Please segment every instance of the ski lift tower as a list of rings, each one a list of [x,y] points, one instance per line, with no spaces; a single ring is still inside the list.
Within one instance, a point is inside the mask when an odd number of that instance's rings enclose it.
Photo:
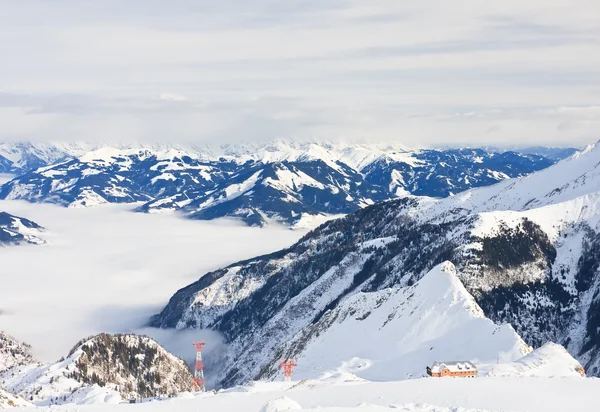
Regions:
[[[194,346],[196,347],[196,358],[194,374],[194,387],[196,391],[202,392],[206,391],[204,374],[202,356],[202,350],[205,345],[205,342],[194,342]]]
[[[284,380],[287,381],[291,381],[293,373],[293,368],[297,366],[297,365],[294,359],[290,359],[286,360],[283,360],[280,364],[280,368],[284,369],[283,370]]]

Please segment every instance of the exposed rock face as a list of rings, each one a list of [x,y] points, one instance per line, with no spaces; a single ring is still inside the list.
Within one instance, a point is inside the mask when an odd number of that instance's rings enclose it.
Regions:
[[[189,366],[182,360],[172,355],[150,338],[136,335],[115,335],[101,334],[86,341],[71,352],[69,356],[78,356],[75,362],[76,370],[72,373],[71,377],[85,384],[97,384],[101,386],[114,385],[118,386],[118,391],[125,397],[133,396],[142,397],[170,396],[192,389],[192,376]]]
[[[75,346],[66,358],[54,364],[38,366],[34,365],[13,368],[0,375],[0,379],[5,381],[4,387],[11,392],[22,396],[38,405],[47,405],[69,403],[114,402],[132,398],[147,398],[172,396],[192,389],[193,376],[188,365],[182,360],[172,355],[149,337],[133,335],[115,335],[101,334],[82,341]]]

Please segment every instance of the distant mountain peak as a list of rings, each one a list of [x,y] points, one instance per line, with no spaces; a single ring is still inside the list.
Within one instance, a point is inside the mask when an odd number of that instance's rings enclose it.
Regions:
[[[39,225],[33,221],[4,212],[0,212],[0,246],[7,245],[26,244],[24,243],[37,244],[42,244],[46,242],[40,237],[44,229]]]
[[[487,152],[481,149],[413,150],[399,144],[383,144],[320,142],[300,142],[280,140],[266,143],[227,145],[215,148],[190,144],[118,144],[43,146],[48,150],[62,153],[54,163],[32,170],[20,172],[20,176],[0,187],[0,198],[56,203],[72,207],[87,207],[108,203],[145,203],[138,211],[160,213],[179,211],[185,216],[199,219],[236,217],[251,225],[261,225],[274,221],[294,226],[314,216],[345,214],[380,201],[407,195],[447,197],[475,187],[486,186],[511,178],[520,177],[552,165],[555,161],[536,155]],[[14,172],[9,161],[0,159],[0,166]],[[20,145],[12,148],[25,155]],[[252,180],[261,171],[260,178]]]

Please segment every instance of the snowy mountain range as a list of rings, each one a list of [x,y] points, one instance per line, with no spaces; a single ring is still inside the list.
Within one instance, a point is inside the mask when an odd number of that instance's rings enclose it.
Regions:
[[[1,386],[7,391],[30,401],[37,406],[68,404],[107,403],[120,403],[124,400],[146,398],[167,397],[191,390],[193,377],[188,365],[182,360],[175,357],[150,338],[136,335],[115,335],[101,334],[79,342],[66,357],[53,364],[42,364],[32,361],[18,363],[0,373]]]
[[[422,305],[417,299],[420,282],[427,282],[441,262],[450,261],[457,266],[457,276],[486,316],[498,324],[510,323],[528,345],[538,348],[550,340],[561,344],[594,376],[600,375],[600,297],[597,292],[600,285],[600,142],[551,167],[523,178],[507,180],[493,186],[470,190],[446,199],[407,197],[365,208],[343,218],[325,223],[285,250],[239,263],[203,276],[196,282],[176,293],[163,311],[152,319],[151,325],[166,328],[209,328],[222,332],[230,345],[232,362],[221,373],[221,383],[226,386],[273,374],[278,359],[293,356],[310,364],[329,348],[335,347],[342,355],[338,361],[348,362],[341,337],[384,337],[386,315],[392,321],[400,317],[399,325],[412,325],[405,317],[413,313],[426,317],[439,295]],[[445,330],[439,326],[428,340],[425,335],[414,341],[428,341],[433,354]],[[486,360],[473,346],[464,344],[472,353],[454,354]],[[398,378],[419,372],[407,363],[407,368],[398,368]],[[401,358],[399,345],[389,349]],[[423,347],[413,353],[421,361]],[[412,330],[427,331],[416,323]],[[392,363],[377,352],[377,359]],[[472,305],[464,305],[470,314],[474,310]],[[474,331],[465,330],[469,337]]]
[[[34,222],[24,218],[15,216],[5,212],[0,212],[0,246],[7,245],[15,245],[24,243],[37,244],[42,244],[46,242],[43,239],[39,237],[43,230],[41,226]]]
[[[273,142],[265,145],[233,145],[214,148],[189,145],[160,145],[12,144],[0,144],[0,164],[4,164],[4,171],[19,174],[16,178],[0,187],[0,199],[23,199],[33,202],[49,202],[71,207],[84,207],[107,203],[144,203],[136,210],[149,213],[178,211],[187,217],[195,219],[210,219],[235,216],[250,225],[263,225],[272,220],[291,225],[299,224],[303,219],[320,214],[346,214],[375,203],[408,194],[435,197],[447,197],[471,188],[490,185],[509,178],[520,177],[552,165],[562,154],[566,156],[568,151],[552,152],[554,157],[546,157],[533,153],[499,152],[480,149],[414,150],[398,145]]]

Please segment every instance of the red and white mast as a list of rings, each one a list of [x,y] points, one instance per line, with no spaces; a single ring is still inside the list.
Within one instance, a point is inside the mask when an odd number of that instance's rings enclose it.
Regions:
[[[196,347],[196,359],[194,375],[194,386],[196,391],[204,392],[206,391],[204,374],[202,356],[202,350],[205,345],[205,342],[194,342],[194,346]]]
[[[280,363],[280,368],[283,368],[283,373],[285,382],[286,381],[291,381],[291,380],[293,373],[293,368],[297,366],[296,362],[292,359],[288,359],[286,362],[285,360]]]

